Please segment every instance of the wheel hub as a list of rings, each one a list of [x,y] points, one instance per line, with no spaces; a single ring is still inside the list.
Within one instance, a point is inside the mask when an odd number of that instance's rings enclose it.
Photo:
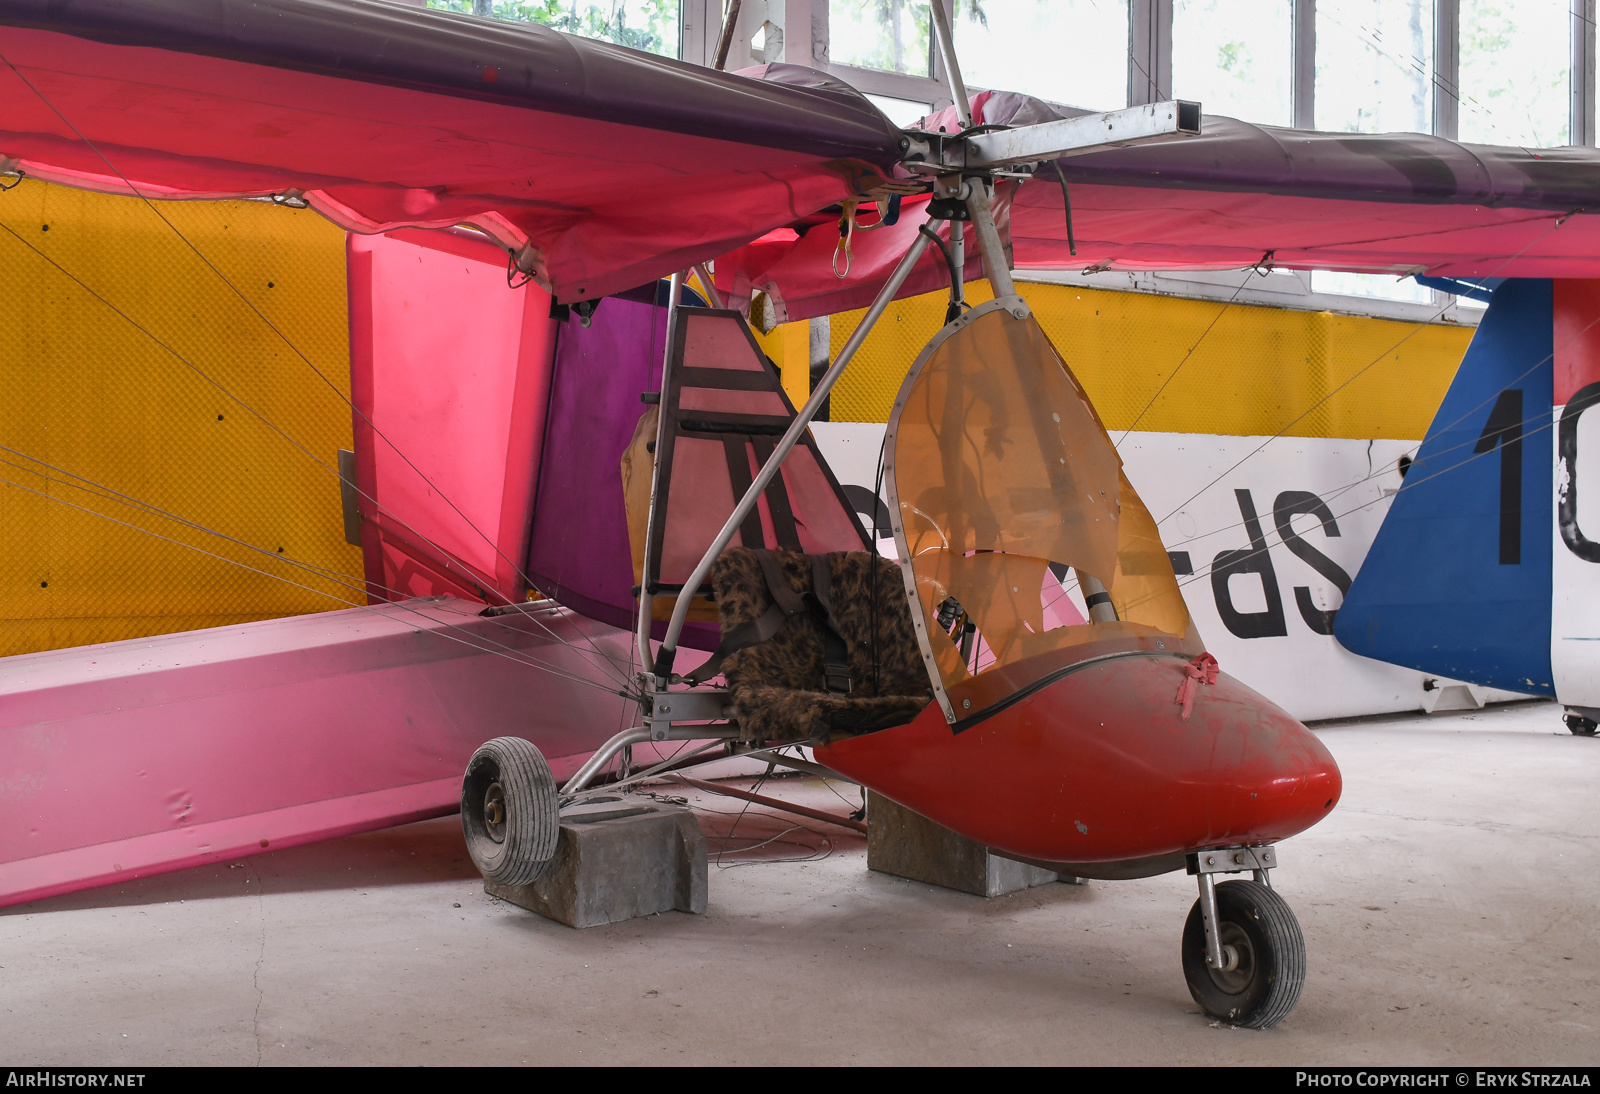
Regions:
[[[1244,994],[1254,980],[1256,965],[1254,949],[1247,934],[1235,923],[1224,921],[1220,926],[1220,931],[1225,962],[1222,968],[1208,968],[1209,975],[1218,989],[1230,995]]]
[[[506,815],[503,786],[496,780],[486,788],[483,805],[483,820],[486,833],[495,843],[503,843],[506,836],[505,827]]]

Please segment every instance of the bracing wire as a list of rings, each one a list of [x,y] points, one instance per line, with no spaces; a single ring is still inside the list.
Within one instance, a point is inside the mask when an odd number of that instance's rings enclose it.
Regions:
[[[294,558],[248,542],[131,496],[0,443],[0,450],[65,477],[61,479],[54,478],[24,464],[0,458],[0,463],[39,477],[48,483],[73,487],[103,500],[115,501],[234,544],[291,567],[300,569],[358,594],[364,594],[370,586],[388,594],[404,595],[401,591],[345,573]],[[496,617],[478,617],[483,625],[520,633],[519,629]],[[482,636],[475,636],[520,656],[520,651]],[[572,645],[574,653],[587,656],[588,650]]]
[[[431,487],[433,486],[432,482],[424,475],[420,469],[416,467],[406,455],[385,435],[375,426],[359,408],[356,408],[349,398],[343,394],[326,374],[315,365],[308,356],[296,347],[292,341],[288,338],[286,334],[275,325],[260,310],[225,274],[212,263],[210,259],[195,246],[182,232],[182,231],[160,212],[147,196],[136,188],[122,173],[99,149],[96,145],[92,142],[63,114],[49,100],[41,91],[18,70],[15,65],[10,62],[3,54],[0,54],[0,61],[4,62],[24,84],[26,84],[33,93],[48,107],[66,124],[73,130],[84,143],[87,146],[112,170],[117,174],[128,187],[131,192],[140,198],[165,225],[208,267],[218,278],[222,280],[235,295],[282,341],[292,351],[303,360],[308,367],[344,401],[349,404],[356,413],[361,416],[368,426],[371,427],[376,435],[383,438],[384,442],[390,446],[406,463],[409,466]],[[1284,432],[1314,410],[1334,394],[1353,381],[1366,371],[1375,365],[1384,356],[1386,356],[1401,344],[1397,343],[1395,347],[1391,347],[1391,350],[1387,351],[1376,360],[1366,366],[1355,375],[1351,377],[1333,391],[1329,393],[1315,403],[1297,418],[1286,426],[1277,434],[1270,438],[1260,446],[1244,457],[1225,472],[1215,480],[1203,487],[1199,493],[1201,493],[1213,486],[1223,477],[1230,473],[1247,460],[1260,451],[1268,443],[1272,440],[1282,436]],[[1161,387],[1146,405],[1139,415],[1123,434],[1123,440],[1126,440],[1128,435],[1143,417],[1155,400],[1183,367],[1183,366],[1193,354],[1198,346],[1200,341],[1204,339],[1216,322],[1232,303],[1232,298],[1219,313],[1217,317],[1213,319],[1211,326],[1207,328],[1206,332],[1203,332],[1200,339],[1190,349],[1183,359],[1163,383]],[[519,567],[501,551],[499,545],[485,533],[476,527],[476,525],[451,501],[436,489],[435,490],[451,509],[455,511],[468,526],[475,533],[484,539],[494,549],[495,553],[509,565],[526,581],[528,576],[520,570],[522,569]],[[1361,482],[1367,480],[1358,480],[1358,483],[1353,483],[1348,486],[1342,488],[1333,496],[1339,496],[1339,494],[1353,488]],[[317,462],[330,470],[334,470],[323,461],[319,460],[313,455],[310,457]],[[1179,509],[1193,501],[1199,494],[1197,493],[1180,505]],[[251,413],[255,413],[253,410],[235,398],[234,401],[237,402],[246,409],[251,411]],[[1548,234],[1548,231],[1560,226],[1561,221],[1559,221],[1543,234]],[[255,415],[266,424],[271,425],[263,418],[259,414]],[[297,444],[296,447],[300,447],[303,452],[304,450],[308,456],[312,454]],[[1356,508],[1362,508],[1374,502],[1367,502],[1362,506]],[[1422,481],[1427,481],[1425,479],[1435,477],[1430,475],[1425,477]],[[315,569],[306,564],[305,568],[315,570]],[[1144,73],[1148,82],[1149,77],[1149,73]],[[1169,519],[1172,514],[1167,517],[1162,518],[1163,521]],[[1550,428],[1547,422],[1543,428]],[[226,539],[232,539],[232,537],[222,536]],[[1465,460],[1461,463],[1470,462],[1470,460]],[[1237,298],[1238,291],[1233,295]],[[213,533],[211,534],[222,535],[222,533]],[[288,440],[287,434],[282,434]],[[1366,477],[1369,479],[1374,475],[1370,475]],[[252,547],[251,549],[259,550],[261,549]],[[1137,59],[1134,58],[1135,63],[1137,66]],[[1544,238],[1542,233],[1539,238]],[[191,524],[192,527],[200,527]],[[1418,330],[1422,329],[1419,324]],[[181,520],[183,518],[172,518]],[[1402,344],[1406,339],[1401,340]],[[224,389],[224,394],[228,394]],[[281,435],[282,430],[278,430]],[[242,542],[240,541],[234,540],[234,542]],[[10,234],[17,235],[14,232]],[[1417,333],[1414,330],[1412,334]],[[1215,533],[1206,533],[1209,535]],[[265,571],[256,571],[260,573]],[[230,393],[229,397],[233,398]],[[1132,56],[1130,49],[1130,57]],[[11,231],[8,227],[7,231]],[[1523,250],[1527,250],[1526,246]],[[1408,339],[1411,335],[1407,335]],[[11,466],[19,466],[14,464]],[[1530,242],[1529,246],[1533,245]],[[1241,284],[1241,289],[1244,287]],[[267,575],[270,576],[277,576],[275,575]],[[103,303],[105,301],[101,298]],[[251,546],[246,544],[245,546]],[[327,576],[326,574],[321,576]]]
[[[1482,458],[1496,454],[1493,450],[1469,455],[1453,464],[1414,478],[1409,473],[1406,479],[1392,497],[1396,497],[1400,494]],[[1209,579],[1215,567],[1208,565],[1177,583],[1180,589],[1199,581]],[[1348,516],[1381,502],[1383,498],[1375,498],[1334,514],[1334,520]],[[1267,544],[1237,556],[1241,562],[1258,557],[1270,551],[1271,544]],[[1524,433],[1524,441],[1528,437],[1555,427],[1554,421],[1545,421],[1540,427]],[[1129,608],[1147,602],[1151,598],[1141,598],[1141,600],[1130,603]]]
[[[1455,462],[1443,467],[1432,469],[1414,464],[1399,487],[1392,494],[1370,499],[1333,514],[1334,521],[1384,502],[1385,497],[1392,499],[1405,492],[1475,461],[1496,454],[1495,449],[1482,452],[1474,452]],[[1548,415],[1542,414],[1522,419],[1524,441],[1545,431],[1556,428],[1557,423]],[[1214,571],[1214,565],[1206,565],[1176,583],[1180,589],[1199,581],[1208,579]],[[1229,526],[1184,540],[1185,544],[1197,542],[1202,539],[1244,526],[1245,522],[1241,521]],[[1261,547],[1253,547],[1237,556],[1241,562],[1256,558],[1270,551],[1271,543]],[[1148,596],[1127,602],[1124,608],[1133,608],[1149,602],[1155,597]],[[1325,501],[1359,484],[1359,480],[1324,497]],[[1458,450],[1466,445],[1459,445],[1431,454],[1430,459],[1447,451]],[[1392,465],[1385,463],[1383,472],[1376,472],[1367,479],[1386,473]]]
[[[1158,399],[1193,356],[1201,344],[1235,303],[1243,290],[1250,282],[1250,278],[1259,272],[1259,266],[1246,268],[1244,279],[1214,316],[1177,365],[1150,397],[1133,420],[1126,428],[1114,447],[1120,448]]]
[[[1209,490],[1292,428],[1384,360],[1392,355],[1405,343],[1428,326],[1429,321],[1417,324],[1397,341],[1335,387],[1314,401],[1299,414],[1249,452],[1205,484],[1156,522],[1158,526],[1169,520],[1197,498]],[[1503,260],[1489,276],[1493,276],[1565,223],[1573,213],[1559,214],[1550,225],[1515,253]],[[1433,319],[1442,317],[1446,309],[1442,309]]]

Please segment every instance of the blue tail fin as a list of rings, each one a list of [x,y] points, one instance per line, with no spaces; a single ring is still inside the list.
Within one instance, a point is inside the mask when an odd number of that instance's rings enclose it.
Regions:
[[[1338,615],[1333,633],[1352,652],[1446,677],[1513,691],[1551,694],[1551,535],[1552,283],[1547,280],[1508,280],[1499,287]]]

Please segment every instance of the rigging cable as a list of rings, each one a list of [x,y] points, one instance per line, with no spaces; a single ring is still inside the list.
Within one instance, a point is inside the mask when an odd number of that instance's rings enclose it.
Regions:
[[[1149,399],[1113,447],[1120,448],[1157,400],[1187,363],[1224,315],[1234,304],[1245,287],[1249,284],[1252,272],[1266,277],[1261,271],[1262,263],[1270,263],[1270,250],[1257,265],[1246,268],[1244,279],[1191,346],[1185,355]],[[1267,273],[1272,268],[1268,264]]]

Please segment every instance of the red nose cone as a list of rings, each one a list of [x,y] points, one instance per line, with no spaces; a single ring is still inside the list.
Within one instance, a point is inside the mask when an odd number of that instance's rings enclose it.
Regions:
[[[1227,845],[1269,843],[1303,831],[1327,814],[1340,797],[1342,781],[1333,757],[1316,737],[1275,704],[1223,673],[1214,685],[1201,686],[1187,721],[1176,698],[1184,676],[1181,658],[1136,654],[1077,667],[957,734],[932,704],[913,723],[818,748],[818,760],[951,829],[1007,853],[1067,863],[1122,862]]]

